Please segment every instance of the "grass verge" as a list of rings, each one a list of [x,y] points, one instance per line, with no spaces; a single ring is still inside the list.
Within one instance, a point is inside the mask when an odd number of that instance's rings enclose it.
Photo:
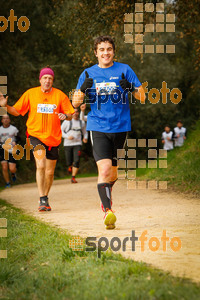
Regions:
[[[119,255],[108,252],[102,254],[101,258],[97,258],[97,253],[85,252],[86,251],[74,252],[69,248],[69,241],[72,237],[60,229],[43,223],[30,216],[26,216],[21,210],[15,208],[4,201],[0,199],[0,216],[7,219],[8,238],[0,238],[0,250],[7,249],[8,253],[8,259],[0,259],[0,299],[27,299],[41,300],[74,299],[142,299],[146,300],[151,299],[186,299],[191,300],[200,298],[200,287],[186,279],[177,278],[173,277],[167,273],[151,268],[145,264],[126,259]]]

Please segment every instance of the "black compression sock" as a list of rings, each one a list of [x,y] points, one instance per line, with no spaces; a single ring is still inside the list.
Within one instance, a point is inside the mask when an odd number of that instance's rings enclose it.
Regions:
[[[48,196],[42,196],[41,198],[40,196],[40,201],[43,200],[48,200]]]
[[[111,201],[110,203],[111,195],[111,190],[110,183],[101,183],[97,185],[98,190],[101,201],[103,205],[105,212],[106,210],[107,209],[111,209]]]

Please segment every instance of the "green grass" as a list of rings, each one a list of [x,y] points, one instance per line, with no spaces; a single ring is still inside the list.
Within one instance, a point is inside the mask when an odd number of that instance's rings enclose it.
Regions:
[[[190,192],[198,196],[200,195],[200,148],[200,121],[198,121],[195,127],[190,133],[183,146],[179,148],[176,148],[168,153],[168,157],[167,159],[168,165],[167,169],[137,169],[137,177],[141,177],[148,179],[154,179],[168,181],[171,186],[176,189],[182,192]]]
[[[15,208],[4,201],[0,199],[0,208],[1,218],[7,218],[8,238],[0,238],[0,249],[8,249],[8,259],[0,259],[0,299],[10,299],[14,300],[33,299],[55,300],[60,299],[142,299],[146,300],[151,299],[182,299],[195,300],[200,298],[200,287],[186,279],[176,278],[171,276],[167,273],[157,270],[151,268],[145,264],[122,258],[121,256],[110,252],[103,253],[99,259],[97,253],[85,252],[74,252],[68,247],[69,241],[72,237],[62,230],[48,225],[41,222],[32,217],[24,215],[21,210]]]

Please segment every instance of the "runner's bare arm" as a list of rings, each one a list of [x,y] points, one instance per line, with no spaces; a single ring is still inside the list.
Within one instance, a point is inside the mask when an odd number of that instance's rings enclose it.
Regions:
[[[82,90],[77,90],[79,91],[75,91],[73,95],[72,102],[73,107],[76,108],[80,106],[83,102],[85,94],[82,92],[80,91]]]
[[[2,93],[0,91],[0,105],[1,107],[5,107],[7,110],[7,112],[15,116],[19,116],[20,115],[18,111],[13,107],[8,105],[7,103],[8,99],[8,96],[4,97]]]
[[[69,122],[72,118],[72,115],[71,114],[67,114],[59,113],[55,112],[55,114],[57,114],[60,120],[69,120]]]
[[[140,87],[136,88],[135,89],[133,93],[133,96],[138,100],[142,102],[140,103],[143,103],[144,105],[146,97],[144,90],[144,87],[143,89],[142,84]]]
[[[12,115],[17,116],[21,115],[20,114],[13,106],[6,105],[7,109],[7,112]]]
[[[70,114],[66,114],[66,120],[70,121],[71,119],[72,121],[72,115]]]

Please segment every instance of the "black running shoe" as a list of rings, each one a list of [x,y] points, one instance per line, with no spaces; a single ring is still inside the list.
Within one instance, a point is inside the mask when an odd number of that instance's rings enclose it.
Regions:
[[[71,179],[71,183],[78,183],[75,178],[76,177],[72,177]]]
[[[51,208],[48,202],[48,197],[46,196],[42,197],[40,197],[40,205],[38,209],[40,212],[43,211],[51,211]]]

